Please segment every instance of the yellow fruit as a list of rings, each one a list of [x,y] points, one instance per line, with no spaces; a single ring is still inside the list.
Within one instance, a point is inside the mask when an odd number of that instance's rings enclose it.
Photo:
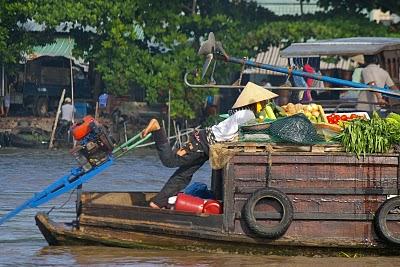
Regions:
[[[316,117],[315,116],[311,116],[309,119],[311,122],[316,123],[317,121]]]
[[[271,107],[270,106],[266,106],[266,112],[267,116],[271,119],[276,119],[276,117]]]
[[[300,112],[300,110],[303,110],[303,105],[301,103],[297,103],[295,106],[295,108],[296,112]]]
[[[310,105],[311,109],[312,107],[312,111],[318,111],[319,108],[317,104],[313,103],[311,104]]]
[[[328,123],[328,121],[325,115],[325,113],[321,105],[318,105],[318,109],[323,120],[323,122]]]
[[[256,107],[256,111],[259,112],[262,110],[262,106],[260,102],[257,102]]]
[[[288,115],[292,115],[296,113],[296,111],[294,107],[290,108],[289,107],[287,111]]]
[[[312,111],[312,115],[316,117],[319,117],[320,113],[319,111]]]

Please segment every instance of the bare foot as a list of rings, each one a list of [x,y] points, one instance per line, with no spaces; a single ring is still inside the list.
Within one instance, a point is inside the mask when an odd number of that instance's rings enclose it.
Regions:
[[[160,209],[160,207],[156,204],[154,202],[150,202],[149,205],[150,207],[156,209]]]
[[[160,129],[160,126],[157,120],[156,119],[152,119],[144,130],[142,131],[141,136],[143,138],[148,135],[148,133],[155,131]]]

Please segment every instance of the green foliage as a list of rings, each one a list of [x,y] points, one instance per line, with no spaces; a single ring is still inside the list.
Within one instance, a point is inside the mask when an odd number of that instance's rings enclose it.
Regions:
[[[25,22],[30,16],[34,8],[32,4],[26,1],[19,0],[17,1],[1,1],[0,4],[0,62],[6,64],[7,68],[10,64],[17,63],[21,58],[21,53],[28,50],[29,44],[32,40],[27,32],[24,31],[21,27],[17,25],[17,22]]]
[[[215,93],[211,90],[185,88],[183,82],[184,73],[201,67],[203,59],[196,55],[201,42],[206,39],[210,31],[214,32],[229,54],[238,57],[251,57],[273,44],[297,42],[313,38],[318,39],[357,36],[400,36],[389,28],[372,23],[359,15],[342,17],[326,12],[321,14],[298,17],[278,17],[268,10],[259,6],[255,3],[242,0],[195,1],[191,0],[146,1],[140,0],[109,1],[103,0],[16,0],[0,2],[0,58],[9,63],[19,62],[21,53],[28,51],[31,46],[48,41],[47,35],[54,39],[58,34],[55,28],[64,22],[70,22],[66,28],[77,44],[73,54],[87,59],[101,75],[108,92],[118,95],[126,95],[134,83],[146,89],[146,98],[151,103],[160,102],[165,104],[171,91],[171,109],[173,117],[183,117],[194,118],[204,103],[206,95]],[[218,62],[215,77],[219,84],[232,82],[235,74],[240,70],[241,66]],[[29,19],[46,25],[46,32],[26,32],[18,26],[17,22],[23,23]],[[321,5],[328,2],[320,0]]]

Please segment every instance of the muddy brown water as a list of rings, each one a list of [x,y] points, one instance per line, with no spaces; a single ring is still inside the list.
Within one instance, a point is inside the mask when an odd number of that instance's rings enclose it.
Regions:
[[[39,211],[49,211],[52,207],[56,207],[50,214],[55,221],[66,222],[73,220],[75,208],[75,194],[66,193],[58,198],[37,208],[25,210],[11,220],[0,226],[0,266],[281,266],[322,266],[326,267],[355,266],[399,266],[399,257],[361,257],[349,258],[344,255],[340,257],[325,257],[321,255],[312,257],[294,256],[279,256],[247,255],[224,253],[218,251],[205,253],[186,251],[174,251],[140,250],[108,247],[84,246],[68,247],[64,246],[56,247],[49,247],[34,223],[34,214]],[[76,164],[71,155],[65,150],[54,151],[7,148],[0,148],[0,216],[16,207],[56,179],[69,172]],[[84,185],[84,190],[111,191],[150,191],[159,190],[174,170],[163,167],[157,158],[155,150],[144,149],[133,152],[122,158],[117,160],[113,166]],[[211,169],[206,163],[195,175],[193,180],[209,184]]]

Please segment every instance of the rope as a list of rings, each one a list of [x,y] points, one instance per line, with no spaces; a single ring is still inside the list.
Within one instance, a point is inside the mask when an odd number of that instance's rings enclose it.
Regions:
[[[271,176],[272,160],[272,151],[273,149],[271,145],[269,143],[266,147],[268,162],[268,164],[266,172],[266,187],[269,187],[269,184]]]
[[[56,209],[60,209],[64,207],[66,204],[67,203],[71,200],[72,195],[75,191],[77,189],[75,189],[72,191],[71,192],[68,198],[63,204],[56,208],[56,206],[51,207],[50,210],[45,214],[49,215],[52,211]]]

